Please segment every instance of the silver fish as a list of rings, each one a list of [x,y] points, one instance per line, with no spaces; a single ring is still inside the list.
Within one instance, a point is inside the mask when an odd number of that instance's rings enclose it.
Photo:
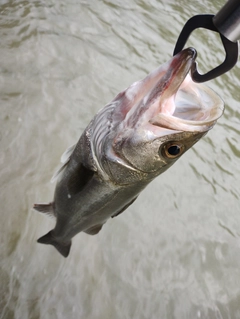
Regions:
[[[81,136],[77,144],[68,150],[62,158],[65,162],[58,175],[53,203],[45,204],[35,204],[33,209],[56,217],[56,227],[37,241],[40,243],[53,245],[65,258],[69,254],[72,238],[81,231],[93,235],[98,233],[107,220],[120,214],[135,201],[141,191],[156,177],[167,169],[213,127],[217,120],[222,115],[224,108],[222,100],[211,90],[205,86],[194,83],[190,77],[189,72],[196,58],[196,52],[192,47],[182,51],[150,74],[144,79],[134,83],[128,88],[119,94],[108,104],[96,114]]]

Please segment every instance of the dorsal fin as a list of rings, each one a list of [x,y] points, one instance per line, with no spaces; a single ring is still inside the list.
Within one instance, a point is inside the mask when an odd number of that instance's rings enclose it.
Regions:
[[[61,157],[61,163],[63,163],[63,164],[56,172],[51,179],[51,183],[54,183],[62,171],[64,170],[68,163],[70,159],[71,155],[73,152],[76,146],[76,144],[75,144],[71,146],[65,151]]]
[[[53,203],[48,203],[50,204],[34,204],[33,208],[37,211],[45,214],[49,216],[49,217],[53,217],[55,216],[54,213]]]
[[[76,146],[76,144],[73,145],[68,148],[67,149],[62,155],[61,158],[61,163],[65,164],[65,163],[69,161],[70,157],[74,150]]]
[[[63,170],[64,170],[68,163],[70,159],[70,157],[67,162],[63,163],[65,164],[61,166],[54,174],[51,179],[51,183],[54,183],[60,175]]]

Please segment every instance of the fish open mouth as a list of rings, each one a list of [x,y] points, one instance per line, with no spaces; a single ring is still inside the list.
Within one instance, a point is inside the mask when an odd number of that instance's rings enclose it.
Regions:
[[[160,128],[182,131],[197,132],[205,132],[212,128],[216,121],[222,114],[224,110],[223,101],[210,89],[204,85],[195,83],[191,78],[190,71],[195,62],[196,52],[194,48],[189,48],[182,51],[171,59],[168,69],[161,79],[160,81],[163,88],[155,101],[154,114],[149,121],[153,125],[157,126]],[[155,87],[151,92],[156,91]],[[155,86],[159,88],[159,83]]]

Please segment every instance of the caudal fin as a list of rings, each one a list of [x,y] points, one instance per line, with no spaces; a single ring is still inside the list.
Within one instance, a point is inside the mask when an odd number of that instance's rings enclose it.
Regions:
[[[64,242],[64,244],[56,240],[53,235],[53,231],[51,231],[45,235],[41,237],[36,241],[39,243],[46,244],[50,244],[54,246],[59,252],[61,254],[65,257],[67,257],[69,254],[71,246],[71,240],[70,242],[66,244]]]

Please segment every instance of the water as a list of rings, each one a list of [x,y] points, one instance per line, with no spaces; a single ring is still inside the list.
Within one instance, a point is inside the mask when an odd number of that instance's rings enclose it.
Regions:
[[[36,202],[46,202],[52,199],[54,187],[49,181],[59,164],[60,156],[68,146],[74,144],[94,114],[120,91],[170,58],[177,38],[184,23],[193,15],[203,13],[216,13],[226,1],[180,1],[176,0],[160,1],[116,1],[62,1],[12,1],[2,0],[0,7],[0,91],[1,107],[0,118],[0,196],[1,202],[0,249],[0,319],[49,319],[74,318],[95,319],[162,318],[166,319],[199,318],[240,318],[240,217],[239,206],[240,154],[239,63],[232,71],[208,84],[225,100],[226,108],[225,113],[213,130],[170,169],[153,182],[124,214],[108,222],[98,236],[91,236],[81,233],[74,238],[70,256],[66,260],[51,247],[37,244],[36,240],[53,227],[54,221],[34,212],[31,207]],[[223,49],[219,40],[213,33],[197,30],[188,42],[197,49],[200,68],[204,72],[221,62]]]

